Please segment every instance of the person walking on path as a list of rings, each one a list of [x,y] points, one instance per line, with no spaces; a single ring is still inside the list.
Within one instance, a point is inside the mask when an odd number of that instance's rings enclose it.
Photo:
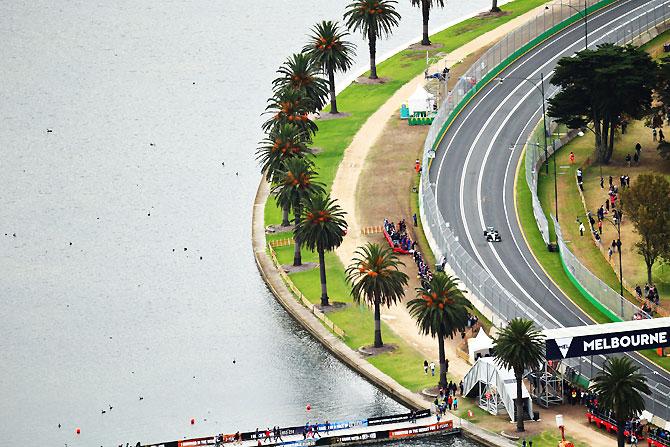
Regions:
[[[574,164],[575,162],[575,156],[574,152],[571,151],[569,155],[569,158],[570,164]]]
[[[630,169],[632,158],[630,154],[628,154],[625,156],[625,160],[627,164],[627,168],[628,166]]]
[[[657,140],[657,132],[656,128],[653,128],[652,133],[652,137],[654,142],[658,141]]]
[[[585,228],[583,223],[581,221],[579,224],[580,237],[581,236],[585,235],[584,234]]]
[[[598,220],[598,221],[597,225],[599,234],[602,235],[602,220]]]
[[[435,364],[432,360],[430,363],[430,365],[431,375],[434,376],[435,374]]]
[[[608,259],[611,264],[612,260],[613,250],[611,246],[610,246],[608,250]]]
[[[427,375],[428,374],[428,370],[429,366],[427,360],[424,360],[423,365],[425,375]]]
[[[420,173],[421,169],[420,159],[416,159],[415,162],[415,171],[417,174]]]
[[[662,129],[659,129],[658,136],[659,142],[664,142],[665,140],[665,138]]]
[[[413,216],[413,223],[414,227],[417,227],[418,226],[417,217],[416,213],[414,213]]]
[[[640,143],[638,142],[637,142],[635,147],[635,151],[638,157],[638,159],[641,155],[641,150],[642,148]]]

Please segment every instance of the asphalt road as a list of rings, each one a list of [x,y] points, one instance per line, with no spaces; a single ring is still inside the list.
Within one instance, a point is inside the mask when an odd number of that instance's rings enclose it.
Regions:
[[[546,95],[550,96],[555,88],[548,83],[557,60],[584,48],[584,30],[582,21],[548,40],[518,60],[500,75],[504,82],[492,82],[480,92],[460,114],[442,140],[429,173],[430,182],[436,185],[438,207],[465,250],[502,286],[531,309],[558,326],[578,326],[594,322],[566,297],[545,274],[528,248],[519,227],[514,204],[514,182],[523,144],[541,117],[541,94],[534,85],[518,78],[532,78],[539,81],[540,74],[544,74]],[[589,16],[588,24],[590,48],[612,36],[615,30],[651,8],[648,0],[624,0]],[[631,357],[640,365],[652,385],[658,382],[670,387],[670,375],[635,352]],[[657,403],[647,407],[666,420],[670,420],[667,396],[656,396]],[[482,229],[491,225],[501,232],[502,241],[494,244],[485,242]],[[595,361],[597,371],[604,358]]]

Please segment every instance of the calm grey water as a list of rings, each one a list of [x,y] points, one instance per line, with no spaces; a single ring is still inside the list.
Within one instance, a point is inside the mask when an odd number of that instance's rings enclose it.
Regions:
[[[0,34],[3,62],[0,71],[0,324],[0,438],[3,445],[95,446],[166,440],[269,425],[303,423],[306,418],[354,418],[397,411],[402,408],[332,358],[285,314],[268,292],[255,269],[250,242],[251,205],[260,176],[253,155],[274,70],[290,52],[301,49],[307,29],[319,19],[340,17],[346,1],[323,0],[239,2],[211,0],[144,2],[126,0],[112,1],[0,1]],[[419,11],[404,1],[398,5],[404,19],[401,28],[379,48],[382,54],[416,37],[420,31]],[[450,3],[449,8],[434,14],[433,24],[441,25],[488,6],[488,0]],[[359,69],[365,66],[365,46],[361,45]]]

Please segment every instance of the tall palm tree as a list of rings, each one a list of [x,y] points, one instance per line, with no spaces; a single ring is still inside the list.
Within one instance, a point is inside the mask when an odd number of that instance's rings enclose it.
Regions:
[[[336,114],[338,113],[335,89],[335,71],[344,72],[351,68],[353,61],[352,57],[355,51],[355,45],[343,39],[350,34],[345,31],[341,31],[337,22],[327,21],[323,21],[314,26],[307,45],[303,48],[303,52],[309,55],[322,69],[328,76],[330,91],[331,113]]]
[[[498,6],[498,0],[492,0],[492,6],[490,12],[495,13],[500,12],[501,10]]]
[[[398,2],[394,0],[355,0],[347,6],[344,14],[344,18],[347,26],[350,31],[360,31],[368,41],[370,54],[370,79],[378,79],[376,67],[376,43],[377,39],[390,35],[393,27],[398,26],[400,18],[400,14],[396,11],[394,5]]]
[[[437,272],[426,287],[416,288],[417,296],[406,304],[410,314],[416,321],[421,333],[438,339],[440,372],[439,387],[447,388],[447,370],[444,344],[446,337],[451,336],[458,332],[464,331],[467,326],[468,318],[468,308],[472,306],[464,296],[464,291],[458,288],[458,278],[450,276],[442,272]]]
[[[274,93],[273,97],[268,99],[268,105],[266,108],[266,113],[272,116],[261,126],[265,132],[270,132],[274,127],[286,124],[294,124],[306,132],[310,139],[318,130],[317,125],[309,119],[309,114],[315,109],[314,104],[310,98],[305,96],[304,92],[293,88],[284,88]]]
[[[625,443],[624,429],[626,421],[636,416],[646,408],[641,393],[649,395],[650,390],[643,375],[639,373],[639,368],[627,357],[611,357],[604,363],[602,371],[596,375],[590,388],[598,397],[599,405],[606,409],[612,409],[617,425],[617,442],[619,447],[624,447]]]
[[[398,265],[404,265],[397,257],[390,247],[382,247],[377,244],[369,243],[357,249],[352,263],[345,271],[347,281],[352,287],[351,294],[357,303],[364,301],[374,306],[374,318],[375,322],[374,343],[375,348],[383,347],[381,332],[380,307],[383,304],[389,307],[401,300],[404,295],[404,288],[408,282],[408,276],[398,269]]]
[[[290,158],[285,160],[278,175],[278,180],[271,191],[275,196],[277,203],[282,209],[287,208],[293,211],[295,219],[295,225],[298,226],[302,210],[302,202],[308,197],[315,194],[321,194],[325,191],[322,183],[315,180],[317,174],[312,163],[304,158]],[[298,266],[302,265],[301,254],[301,240],[296,233],[294,236],[295,245],[294,258],[293,266]]]
[[[544,336],[534,325],[533,321],[520,318],[515,318],[504,328],[498,333],[493,345],[496,364],[504,368],[513,370],[517,384],[516,414],[517,432],[524,432],[522,387],[523,379],[523,374],[526,369],[538,367],[544,358]]]
[[[289,158],[298,157],[303,157],[313,155],[312,151],[308,148],[307,143],[309,139],[309,134],[295,124],[292,123],[275,126],[270,132],[266,139],[261,142],[259,147],[256,152],[256,157],[261,165],[261,171],[265,174],[267,181],[275,183],[278,179],[278,172],[281,170],[283,162]],[[286,227],[290,225],[289,218],[289,208],[284,207],[283,210],[282,226]]]
[[[305,53],[296,53],[289,57],[276,72],[281,75],[273,81],[273,87],[275,92],[288,88],[303,92],[303,94],[311,100],[313,108],[310,112],[315,112],[321,109],[325,104],[325,99],[328,95],[328,84],[320,75],[322,71],[319,63]]]
[[[414,6],[420,6],[422,10],[423,22],[423,35],[421,44],[426,46],[431,45],[431,41],[430,41],[428,32],[430,13],[430,9],[434,6],[445,7],[445,0],[410,0],[413,7]]]
[[[331,251],[340,246],[348,225],[344,219],[345,213],[338,204],[327,195],[323,194],[316,194],[304,199],[302,205],[302,218],[295,228],[295,237],[312,251],[318,251],[321,286],[321,306],[329,306],[329,298],[327,293],[325,259],[325,251]]]

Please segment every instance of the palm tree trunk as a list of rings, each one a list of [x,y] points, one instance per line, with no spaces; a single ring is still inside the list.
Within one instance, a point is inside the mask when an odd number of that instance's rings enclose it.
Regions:
[[[286,227],[290,226],[289,213],[289,209],[288,207],[284,207],[282,210],[282,221],[281,225],[282,227]]]
[[[440,370],[440,374],[438,386],[446,390],[447,384],[447,371],[445,350],[444,343],[444,336],[438,333],[438,349]]]
[[[380,305],[380,299],[375,297],[374,308],[374,319],[375,323],[374,344],[374,348],[379,348],[383,347],[383,343],[381,333]]]
[[[339,113],[337,108],[337,104],[335,88],[335,82],[334,71],[332,68],[328,68],[328,73],[330,88],[331,114],[335,114]]]
[[[620,447],[625,447],[625,437],[624,433],[625,427],[625,421],[617,421],[617,446]]]
[[[492,0],[492,3],[491,12],[499,12],[501,11],[499,7],[498,8],[497,0]]]
[[[515,372],[516,380],[516,389],[517,393],[516,404],[516,418],[517,432],[521,432],[525,431],[524,425],[523,408],[522,386],[523,380],[522,373],[516,374]]]
[[[374,28],[370,27],[368,32],[368,36],[370,57],[370,74],[369,79],[378,79],[376,67],[376,35],[374,32]]]
[[[293,266],[302,266],[301,255],[301,242],[294,234],[294,239],[295,245]],[[301,214],[301,207],[297,206],[294,211],[295,213],[295,226],[297,227],[299,223]]]
[[[318,249],[319,263],[321,286],[321,306],[329,306],[329,298],[327,294],[326,276],[325,261],[325,255],[323,249]]]
[[[429,38],[428,29],[429,24],[430,6],[429,2],[426,0],[422,0],[422,4],[423,26],[423,32],[422,45],[427,46],[432,44]]]

